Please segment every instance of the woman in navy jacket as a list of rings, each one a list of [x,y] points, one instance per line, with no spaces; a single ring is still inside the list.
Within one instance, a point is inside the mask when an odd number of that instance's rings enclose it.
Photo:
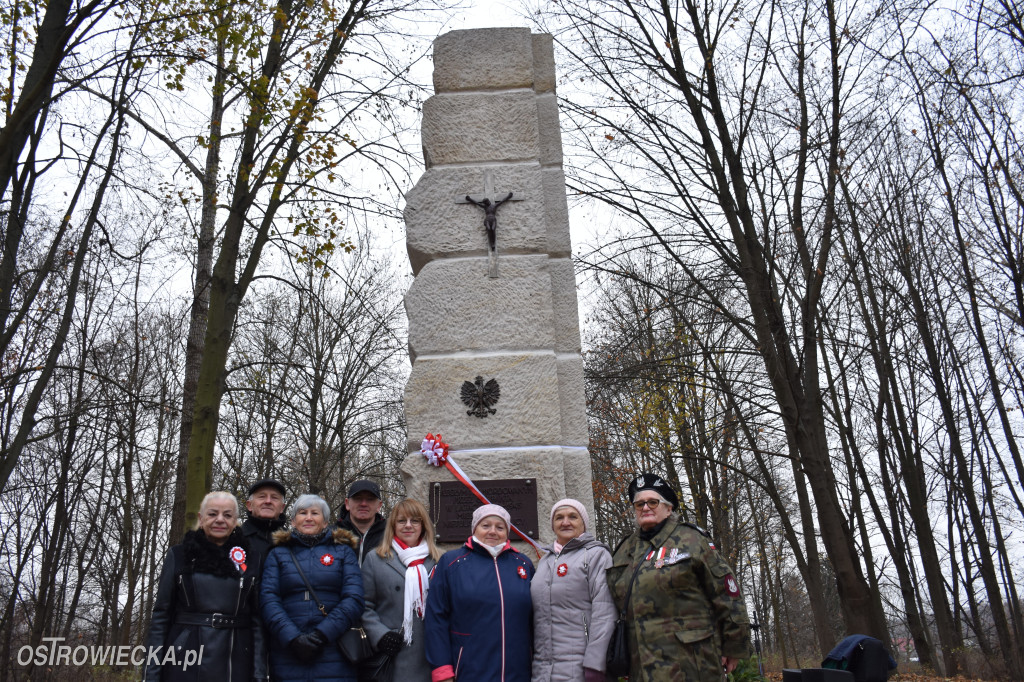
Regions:
[[[448,552],[439,560],[431,581],[424,624],[427,662],[431,665],[433,682],[457,679],[478,682],[529,682],[531,677],[532,611],[530,582],[535,569],[529,559],[514,549],[508,541],[509,513],[499,505],[483,505],[474,512],[472,535],[463,547]]]
[[[271,639],[270,648],[271,677],[276,682],[327,680],[341,682],[356,681],[356,672],[333,643],[347,630],[360,622],[364,604],[361,572],[352,546],[358,541],[349,531],[328,529],[329,507],[323,499],[314,495],[303,495],[296,500],[292,512],[292,530],[279,531],[273,535],[275,545],[268,556],[262,577],[261,606],[264,622]],[[306,586],[306,579],[312,587],[315,597]]]

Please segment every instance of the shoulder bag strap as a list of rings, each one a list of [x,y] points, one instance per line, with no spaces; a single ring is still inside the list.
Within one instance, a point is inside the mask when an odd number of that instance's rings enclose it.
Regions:
[[[292,549],[289,546],[288,550],[299,574],[306,586],[312,598],[317,604],[319,611],[326,617],[328,612],[308,580]]]
[[[611,552],[611,554],[614,558],[614,556],[622,546],[631,536],[627,535],[620,540],[615,547]]]
[[[620,619],[625,620],[626,616],[626,612],[628,609],[632,587],[635,582],[637,575],[645,560],[643,557],[638,564],[634,572],[627,590],[623,608],[620,612]]]

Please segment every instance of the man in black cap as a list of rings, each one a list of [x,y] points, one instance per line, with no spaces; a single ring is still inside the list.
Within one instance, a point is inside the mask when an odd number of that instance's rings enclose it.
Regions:
[[[243,535],[247,538],[251,551],[258,553],[261,560],[257,565],[262,567],[272,546],[272,533],[287,526],[287,519],[284,513],[286,489],[282,483],[274,479],[261,479],[250,486],[246,502],[247,518],[242,525]]]
[[[380,513],[383,505],[379,484],[369,480],[361,479],[353,482],[350,487],[340,516],[337,523],[338,528],[350,531],[360,539],[356,552],[360,566],[366,555],[380,544],[386,525],[385,517]]]

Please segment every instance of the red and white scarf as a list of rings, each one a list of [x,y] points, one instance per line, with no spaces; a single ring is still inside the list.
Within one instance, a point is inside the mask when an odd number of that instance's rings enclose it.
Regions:
[[[418,545],[411,547],[399,539],[395,537],[392,541],[392,546],[401,562],[406,566],[404,595],[403,626],[404,642],[411,645],[412,640],[413,616],[423,619],[424,607],[429,587],[427,572],[424,565],[425,560],[429,554],[429,548],[426,542],[422,542]]]

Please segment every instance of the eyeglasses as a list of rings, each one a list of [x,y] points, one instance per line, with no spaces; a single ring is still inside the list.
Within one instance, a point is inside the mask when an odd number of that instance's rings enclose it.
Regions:
[[[396,525],[400,526],[403,525],[412,525],[417,526],[422,525],[422,520],[417,518],[408,518],[406,519],[402,519],[396,520]]]
[[[632,507],[637,511],[642,511],[646,507],[652,509],[656,508],[664,501],[657,499],[648,499],[646,500],[641,500],[633,502]]]

